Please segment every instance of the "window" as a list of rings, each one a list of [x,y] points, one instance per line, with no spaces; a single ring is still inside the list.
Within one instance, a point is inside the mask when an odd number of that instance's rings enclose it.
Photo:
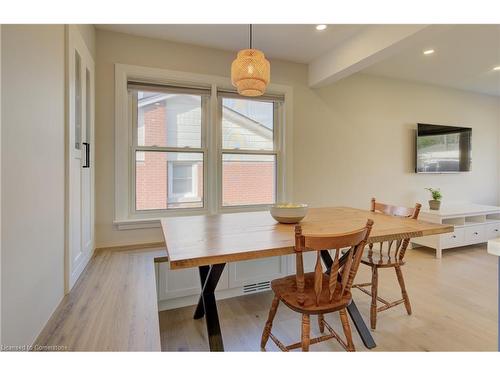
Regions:
[[[179,160],[168,162],[168,185],[169,189],[168,194],[169,198],[168,199],[169,204],[176,208],[189,207],[200,207],[203,201],[203,165],[200,158],[197,159],[196,154],[190,155],[190,160],[179,161]]]
[[[196,173],[193,173],[193,163],[184,163],[180,164],[177,162],[169,162],[169,177],[173,180],[168,183],[171,188],[169,192],[170,195],[183,196],[183,197],[195,195],[196,188],[193,184],[193,175]]]
[[[291,98],[292,93],[290,87],[271,84],[266,95],[256,98],[243,97],[234,92],[229,78],[126,65],[115,64],[115,85],[116,101],[115,124],[115,223],[119,229],[151,227],[158,224],[149,221],[159,217],[183,214],[198,214],[265,209],[270,204],[291,199],[285,192],[285,182],[291,180],[290,174],[284,172],[291,169],[290,159],[285,158],[285,137],[291,137],[291,124],[288,119],[286,130],[284,125],[285,113],[291,118],[291,106],[285,106],[285,98]],[[292,143],[288,142],[287,153]]]
[[[222,121],[222,206],[241,206],[271,204],[276,202],[276,181],[278,157],[278,147],[276,127],[281,103],[280,99],[251,99],[236,97],[235,94],[221,93],[219,101],[221,105]]]
[[[177,209],[184,208],[202,208],[204,204],[204,165],[206,158],[206,149],[204,148],[203,131],[206,121],[206,105],[209,91],[143,85],[135,83],[129,83],[129,95],[131,96],[134,140],[133,148],[135,155],[135,193],[134,198],[136,211]]]

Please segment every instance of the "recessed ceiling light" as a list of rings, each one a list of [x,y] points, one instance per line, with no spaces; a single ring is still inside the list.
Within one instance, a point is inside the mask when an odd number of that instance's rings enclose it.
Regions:
[[[428,50],[424,50],[423,53],[425,55],[430,55],[434,53],[436,51],[433,49],[426,49]]]
[[[325,30],[327,27],[327,25],[323,24],[318,25],[316,26],[316,30],[321,31]]]
[[[491,70],[496,71],[500,71],[500,64],[499,66],[496,66]]]

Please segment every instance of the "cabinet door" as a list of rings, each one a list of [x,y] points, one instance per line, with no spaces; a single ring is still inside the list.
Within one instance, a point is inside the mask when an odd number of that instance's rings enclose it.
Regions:
[[[462,246],[465,242],[465,229],[463,228],[455,228],[454,232],[450,233],[447,233],[440,235],[441,243],[441,247],[444,248],[450,248]]]
[[[496,223],[488,224],[487,227],[487,238],[488,240],[493,239],[500,237],[500,222]]]
[[[480,243],[486,241],[486,231],[484,226],[483,225],[473,226],[465,228],[465,243],[467,244],[471,244]]]
[[[197,267],[177,270],[171,270],[168,263],[160,263],[158,270],[158,296],[159,300],[163,300],[199,294],[201,290],[200,283],[199,272]],[[226,289],[228,284],[228,272],[226,267],[220,279],[216,290]]]
[[[279,257],[262,258],[264,259],[244,261],[232,263],[229,266],[229,288],[233,288],[251,284],[269,281],[278,278],[283,277],[287,275],[287,260],[286,256],[277,256]]]

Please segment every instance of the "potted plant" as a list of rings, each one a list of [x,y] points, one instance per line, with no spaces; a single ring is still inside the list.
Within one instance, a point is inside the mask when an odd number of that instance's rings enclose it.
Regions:
[[[442,195],[439,189],[427,188],[426,189],[431,193],[432,199],[433,200],[429,200],[429,208],[432,210],[439,210],[440,208],[441,203]]]

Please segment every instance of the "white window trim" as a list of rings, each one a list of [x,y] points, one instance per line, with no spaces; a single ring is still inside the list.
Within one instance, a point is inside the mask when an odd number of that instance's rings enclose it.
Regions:
[[[217,195],[221,188],[221,169],[219,165],[221,161],[220,136],[220,120],[218,110],[217,89],[228,90],[233,90],[230,79],[226,77],[122,64],[115,64],[115,208],[114,223],[118,229],[135,229],[155,227],[159,226],[159,218],[170,216],[181,216],[201,214],[214,214],[224,212],[235,212],[254,211],[267,209],[269,205],[257,206],[222,207],[221,198]],[[162,210],[157,212],[134,212],[131,206],[133,199],[130,180],[135,170],[132,162],[131,153],[133,134],[130,119],[130,108],[127,84],[129,80],[152,82],[173,85],[202,85],[211,87],[211,94],[209,102],[210,129],[206,129],[206,146],[208,150],[204,171],[206,203],[204,208]],[[277,200],[286,201],[291,201],[293,196],[292,184],[293,180],[292,156],[293,138],[293,90],[291,86],[275,84],[268,85],[268,92],[284,96],[282,127],[279,132],[279,158],[276,176],[277,192]]]

